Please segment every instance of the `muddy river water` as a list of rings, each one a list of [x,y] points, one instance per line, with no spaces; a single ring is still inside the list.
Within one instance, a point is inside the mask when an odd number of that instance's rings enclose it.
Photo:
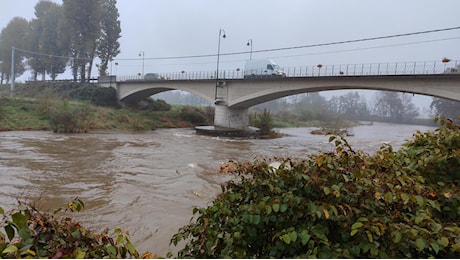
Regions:
[[[301,158],[307,154],[322,151],[330,151],[334,146],[328,142],[328,136],[310,135],[311,128],[285,128],[278,131],[287,135],[281,138],[266,140],[239,140],[196,135],[194,129],[162,129],[149,132],[136,133],[118,132],[95,132],[87,134],[56,134],[44,131],[28,131],[0,132],[0,204],[5,210],[15,207],[17,198],[35,201],[42,209],[54,209],[65,206],[68,201],[77,196],[86,203],[85,210],[72,217],[96,231],[100,231],[107,226],[111,230],[118,227],[129,231],[131,239],[141,253],[148,250],[162,256],[177,249],[168,247],[170,238],[182,226],[190,221],[193,206],[208,206],[220,189],[220,184],[230,177],[217,173],[219,166],[229,160],[252,160],[261,156]],[[435,129],[432,127],[375,123],[352,128],[354,135],[347,138],[352,147],[372,153],[385,142],[397,148],[417,130],[426,131]]]

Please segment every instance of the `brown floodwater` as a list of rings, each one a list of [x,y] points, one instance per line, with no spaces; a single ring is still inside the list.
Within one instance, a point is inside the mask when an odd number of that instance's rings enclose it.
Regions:
[[[169,246],[170,239],[180,227],[188,223],[192,216],[192,208],[209,205],[220,190],[220,185],[231,177],[218,173],[219,166],[231,160],[246,161],[261,157],[282,157],[301,158],[310,153],[333,150],[333,145],[327,142],[329,137],[309,134],[312,128],[286,128],[278,130],[287,135],[281,138],[265,140],[252,139],[246,140],[231,139],[196,135],[194,129],[162,129],[149,132],[136,133],[124,132],[95,132],[87,134],[56,134],[44,131],[26,131],[0,132],[0,206],[7,210],[17,206],[16,199],[25,199],[33,201],[43,209],[53,210],[59,207],[65,207],[66,203],[75,197],[81,198],[86,203],[84,211],[71,216],[95,231],[100,231],[106,227],[110,230],[119,227],[129,232],[132,241],[141,253],[150,251],[164,257],[168,251],[176,252],[176,249]],[[432,127],[375,123],[351,128],[354,135],[346,138],[355,149],[361,149],[371,153],[376,150],[385,142],[397,148],[417,130],[426,131],[435,129]]]

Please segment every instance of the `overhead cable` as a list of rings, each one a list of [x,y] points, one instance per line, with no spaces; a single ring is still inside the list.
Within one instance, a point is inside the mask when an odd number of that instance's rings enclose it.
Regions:
[[[279,48],[258,50],[253,50],[252,53],[257,53],[268,52],[289,50],[307,48],[328,46],[335,45],[351,43],[370,41],[401,37],[416,35],[432,33],[445,31],[456,30],[460,29],[460,26],[456,27],[453,27],[441,29],[428,30],[409,33],[399,34],[367,38],[364,38],[352,40],[341,41],[325,43],[314,44],[299,46]],[[205,54],[203,55],[177,56],[165,57],[161,57],[145,58],[145,60],[154,60],[177,59],[197,58],[210,57],[214,57],[218,54]],[[245,51],[243,52],[221,53],[220,56],[238,55],[243,54],[247,54],[251,51]],[[121,58],[113,60],[140,60],[140,58],[127,58],[125,59]]]

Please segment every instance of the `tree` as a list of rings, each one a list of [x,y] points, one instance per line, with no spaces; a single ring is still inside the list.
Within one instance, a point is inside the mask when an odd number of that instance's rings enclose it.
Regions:
[[[364,119],[368,118],[369,112],[365,98],[360,96],[358,92],[350,92],[345,95],[339,97],[333,96],[328,102],[328,109],[333,112],[340,114],[351,120]]]
[[[456,118],[460,115],[460,102],[441,98],[438,98],[434,97],[430,106],[435,115],[441,115],[441,116],[449,118],[455,121],[460,121],[460,118]]]
[[[72,65],[74,80],[76,80],[79,73],[81,82],[85,82],[87,77],[91,75],[92,64],[94,59],[98,40],[101,34],[101,25],[100,20],[102,16],[102,9],[101,0],[81,0],[77,1],[69,0],[63,0],[64,15],[66,19],[68,30],[71,31],[70,40],[70,48],[73,59]]]
[[[11,69],[12,51],[13,47],[16,48],[23,48],[23,43],[27,36],[29,25],[28,21],[23,18],[15,17],[8,24],[0,33],[0,60],[2,61],[0,69],[2,74],[1,82],[3,83],[3,78],[6,77],[6,82],[9,82],[11,73]],[[22,61],[24,57],[24,53],[15,50],[14,63],[14,67],[15,77],[23,74],[25,70],[25,67]]]
[[[28,55],[28,63],[30,67],[34,72],[35,81],[38,73],[42,74],[42,80],[44,80],[47,73],[54,80],[58,74],[65,72],[66,66],[68,59],[65,57],[68,53],[68,31],[64,29],[63,22],[63,11],[62,6],[52,2],[46,1],[39,1],[35,7],[35,14],[37,18],[32,20],[31,23],[29,35],[26,46],[35,53]]]
[[[106,76],[107,74],[108,63],[112,61],[120,52],[120,44],[118,40],[121,36],[121,30],[119,18],[119,14],[118,10],[116,6],[117,0],[102,0],[102,5],[104,13],[101,20],[101,35],[98,41],[98,44],[96,52],[98,57],[101,59],[101,63],[99,67],[99,72],[100,76]]]
[[[376,99],[375,103],[374,110],[377,116],[386,121],[398,123],[406,122],[410,122],[413,118],[419,115],[418,109],[411,101],[411,96],[402,93],[385,91],[379,91],[376,95]]]
[[[298,102],[294,106],[296,113],[300,114],[300,119],[305,121],[314,120],[319,120],[323,121],[329,119],[330,115],[327,108],[327,103],[326,99],[317,92],[312,92],[298,97]]]
[[[252,118],[251,123],[256,127],[260,129],[260,134],[264,136],[270,135],[273,134],[273,118],[270,113],[269,110],[265,109],[262,114],[259,115],[255,113],[253,117]]]

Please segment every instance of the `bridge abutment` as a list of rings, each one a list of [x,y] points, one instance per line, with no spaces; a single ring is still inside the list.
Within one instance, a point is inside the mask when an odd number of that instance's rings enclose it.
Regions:
[[[214,126],[219,127],[231,128],[245,130],[243,129],[248,129],[249,120],[248,113],[248,108],[230,108],[226,106],[222,105],[216,105],[215,107]]]

